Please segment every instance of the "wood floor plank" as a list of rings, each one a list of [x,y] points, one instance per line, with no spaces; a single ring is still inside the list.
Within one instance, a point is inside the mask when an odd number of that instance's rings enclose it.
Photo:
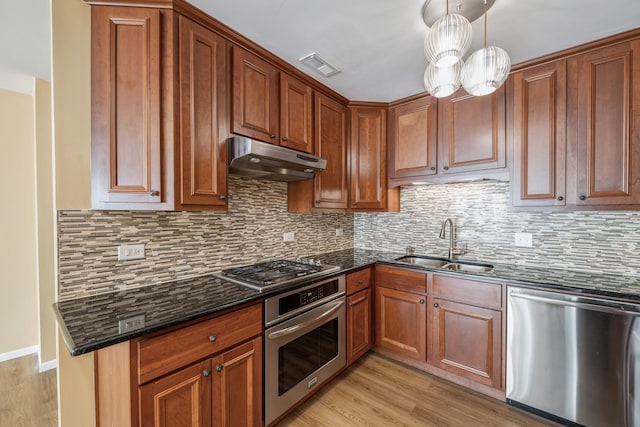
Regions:
[[[0,363],[0,427],[57,427],[57,409],[56,370],[50,370],[39,374],[37,355],[29,355]]]
[[[277,426],[282,427],[336,427],[388,426],[453,427],[465,426],[520,427],[548,427],[556,424],[509,406],[505,403],[482,395],[431,375],[388,359],[376,353],[369,352],[339,377],[294,411]]]

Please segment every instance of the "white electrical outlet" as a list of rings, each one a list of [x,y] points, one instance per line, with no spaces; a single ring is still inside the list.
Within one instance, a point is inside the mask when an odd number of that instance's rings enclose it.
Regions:
[[[343,229],[338,227],[338,228],[335,229],[335,235],[339,237],[339,236],[343,236],[344,232],[343,234]]]
[[[295,236],[294,232],[285,232],[283,235],[283,241],[286,242],[291,242],[295,241]]]
[[[530,233],[515,233],[515,236],[514,245],[518,247],[532,247],[532,234]]]
[[[139,244],[137,245],[124,245],[118,246],[118,260],[126,260],[145,259],[145,251],[144,244]]]

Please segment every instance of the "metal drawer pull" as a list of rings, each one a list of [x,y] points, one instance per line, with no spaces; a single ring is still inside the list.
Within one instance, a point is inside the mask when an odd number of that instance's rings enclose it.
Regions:
[[[211,342],[215,342],[217,338],[217,336],[215,335],[210,335],[209,337],[209,341]]]
[[[359,284],[363,284],[364,282],[364,280],[362,279],[360,279],[356,282]]]
[[[322,314],[313,319],[311,319],[302,323],[270,333],[268,336],[269,339],[273,339],[281,337],[287,335],[291,334],[301,329],[319,322],[325,318],[329,316],[339,309],[343,304],[344,306],[344,301],[341,301],[335,305],[331,308]]]
[[[223,365],[216,365],[215,369],[216,369],[217,372],[221,372],[223,369]]]
[[[203,376],[205,377],[209,377],[211,373],[211,371],[209,370],[203,370]]]

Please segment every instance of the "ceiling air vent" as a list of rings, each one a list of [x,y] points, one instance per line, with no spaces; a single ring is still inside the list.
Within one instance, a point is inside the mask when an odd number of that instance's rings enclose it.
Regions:
[[[313,52],[299,59],[299,61],[315,71],[321,74],[326,77],[332,76],[340,72],[340,70],[333,66]]]

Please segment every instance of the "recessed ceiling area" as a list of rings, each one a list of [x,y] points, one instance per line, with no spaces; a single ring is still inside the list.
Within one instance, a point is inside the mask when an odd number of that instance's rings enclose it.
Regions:
[[[423,41],[428,30],[422,18],[423,0],[270,0],[235,0],[231,1],[187,0],[194,5],[351,100],[388,102],[423,92],[423,76],[427,63],[423,50]],[[496,0],[488,15],[487,44],[502,47],[510,56],[513,65],[550,53],[640,26],[640,2],[636,0],[612,0],[606,1],[584,0]],[[315,52],[342,72],[328,78],[317,75],[298,62],[299,58]],[[478,19],[472,24],[474,35],[469,54],[482,47],[483,19]],[[450,11],[455,9],[455,4],[466,0],[450,0]]]

